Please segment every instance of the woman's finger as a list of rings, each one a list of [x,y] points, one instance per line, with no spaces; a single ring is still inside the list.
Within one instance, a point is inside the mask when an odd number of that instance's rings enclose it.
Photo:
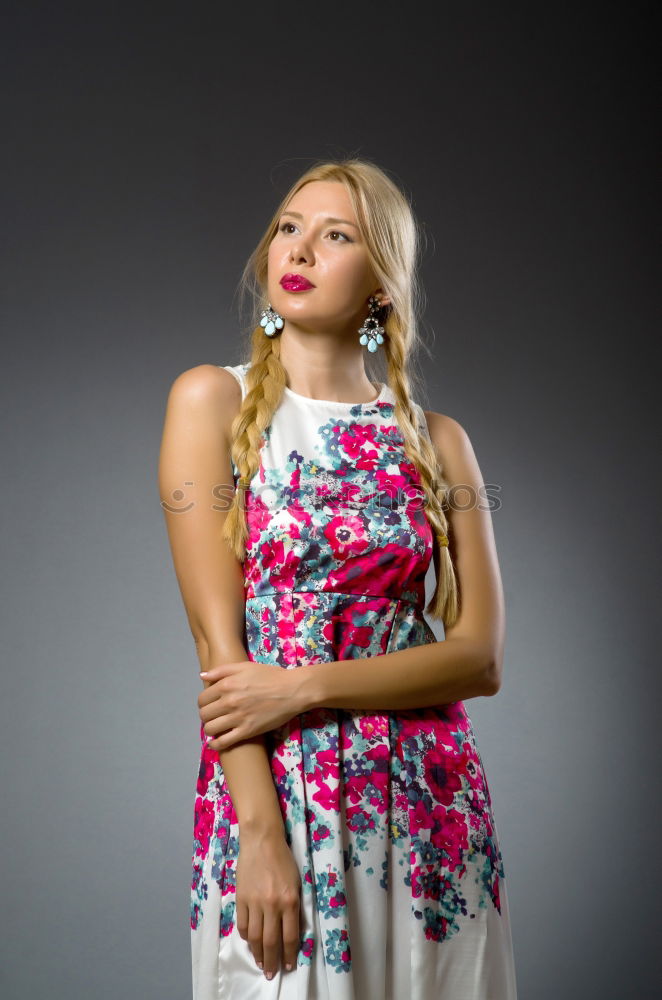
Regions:
[[[283,961],[287,969],[288,964],[293,969],[297,966],[297,958],[300,945],[300,901],[298,898],[293,905],[288,906],[283,910],[282,923]]]
[[[264,973],[269,979],[278,971],[281,946],[280,936],[281,932],[281,916],[280,909],[277,903],[269,903],[263,902],[264,909],[263,914],[263,939]]]
[[[235,912],[237,930],[240,936],[243,940],[247,940],[248,936],[249,916],[249,908],[243,901],[239,894],[235,894],[236,907]]]
[[[239,726],[242,720],[235,714],[229,713],[222,717],[212,719],[204,723],[203,728],[205,734],[213,738],[221,735]]]
[[[249,947],[258,966],[263,963],[263,915],[261,906],[258,904],[254,904],[249,907],[248,936],[247,938]]]
[[[213,750],[224,750],[245,739],[249,738],[249,734],[244,733],[241,727],[236,727],[220,736],[207,740],[207,747]]]
[[[203,723],[210,722],[220,717],[223,717],[233,710],[228,702],[222,699],[217,699],[199,710],[199,717]]]

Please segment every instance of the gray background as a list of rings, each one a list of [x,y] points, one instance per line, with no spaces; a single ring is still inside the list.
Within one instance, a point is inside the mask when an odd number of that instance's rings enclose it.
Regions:
[[[659,145],[652,5],[440,4],[424,14],[420,5],[154,5],[8,4],[3,24],[2,466],[7,502],[2,523],[2,637],[3,891],[0,986],[3,997],[182,999],[190,996],[188,900],[199,726],[197,661],[173,571],[157,487],[157,460],[167,392],[177,373],[201,363],[236,364],[242,333],[235,292],[241,269],[283,191],[317,157],[362,154],[391,170],[410,193],[429,240],[424,263],[427,397],[422,404],[459,419],[472,439],[486,481],[500,485],[502,507],[493,515],[508,611],[504,685],[496,698],[468,700],[491,789],[507,878],[521,1000],[651,997],[660,973],[655,923],[660,882],[658,785],[656,769],[659,563],[654,557],[658,442],[652,409],[660,390],[648,349],[658,311],[654,285],[659,209],[654,193],[653,154]]]

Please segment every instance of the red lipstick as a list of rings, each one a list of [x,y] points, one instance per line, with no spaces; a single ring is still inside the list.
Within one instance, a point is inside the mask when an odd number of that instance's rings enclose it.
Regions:
[[[288,272],[281,277],[280,283],[285,290],[294,291],[303,291],[315,287],[311,282],[302,275],[290,272]]]

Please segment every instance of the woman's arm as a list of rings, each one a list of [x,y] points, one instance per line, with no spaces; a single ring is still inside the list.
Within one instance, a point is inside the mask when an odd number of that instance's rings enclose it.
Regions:
[[[208,678],[216,687],[205,696],[204,716],[215,734],[214,747],[224,749],[255,734],[266,732],[280,722],[283,703],[293,716],[317,707],[381,711],[418,708],[496,694],[501,684],[505,629],[504,599],[492,526],[483,481],[469,437],[453,418],[434,413],[426,413],[432,440],[451,492],[447,516],[451,524],[450,543],[459,589],[459,618],[453,627],[446,629],[444,640],[371,657],[302,665],[293,670],[275,670],[270,666],[237,662],[213,667]]]
[[[273,833],[284,834],[284,827],[263,735],[259,735],[220,751],[220,758],[241,831],[253,833],[260,836],[269,835]],[[216,651],[208,646],[204,639],[196,641],[200,663],[203,671],[218,664],[231,662],[238,659],[247,660],[247,654],[243,644],[233,644],[231,640],[217,647]],[[208,687],[211,682],[206,680],[204,687]]]
[[[450,522],[450,549],[458,581],[460,611],[456,624],[445,631],[445,640],[369,658],[341,661],[303,666],[297,672],[300,711],[315,707],[370,709],[409,709],[495,694],[501,686],[505,630],[504,598],[491,518],[481,472],[468,435],[459,423],[450,417],[432,412],[425,412],[431,438],[451,493],[447,516]]]
[[[231,497],[234,491],[230,449],[230,425],[240,406],[241,392],[231,373],[211,365],[201,365],[183,372],[175,380],[169,392],[159,460],[159,486],[176,574],[202,671],[230,661],[249,659],[244,644],[244,579],[242,566],[220,533],[227,513],[213,508],[222,505],[222,496]],[[221,752],[221,762],[241,830],[285,832],[263,736],[256,736]]]

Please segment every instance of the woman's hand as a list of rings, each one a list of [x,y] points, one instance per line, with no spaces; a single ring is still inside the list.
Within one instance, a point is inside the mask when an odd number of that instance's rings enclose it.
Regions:
[[[300,915],[300,899],[301,879],[295,860],[282,833],[263,835],[248,834],[240,828],[240,845],[236,868],[236,920],[238,932],[243,939],[247,940],[255,961],[269,979],[278,971],[281,951],[283,964],[295,969],[301,940]]]
[[[272,730],[291,719],[303,710],[299,668],[286,669],[276,665],[245,660],[218,665],[200,674],[209,684],[198,695],[199,714],[205,734],[213,738],[207,743],[211,749],[223,750],[239,742]]]

